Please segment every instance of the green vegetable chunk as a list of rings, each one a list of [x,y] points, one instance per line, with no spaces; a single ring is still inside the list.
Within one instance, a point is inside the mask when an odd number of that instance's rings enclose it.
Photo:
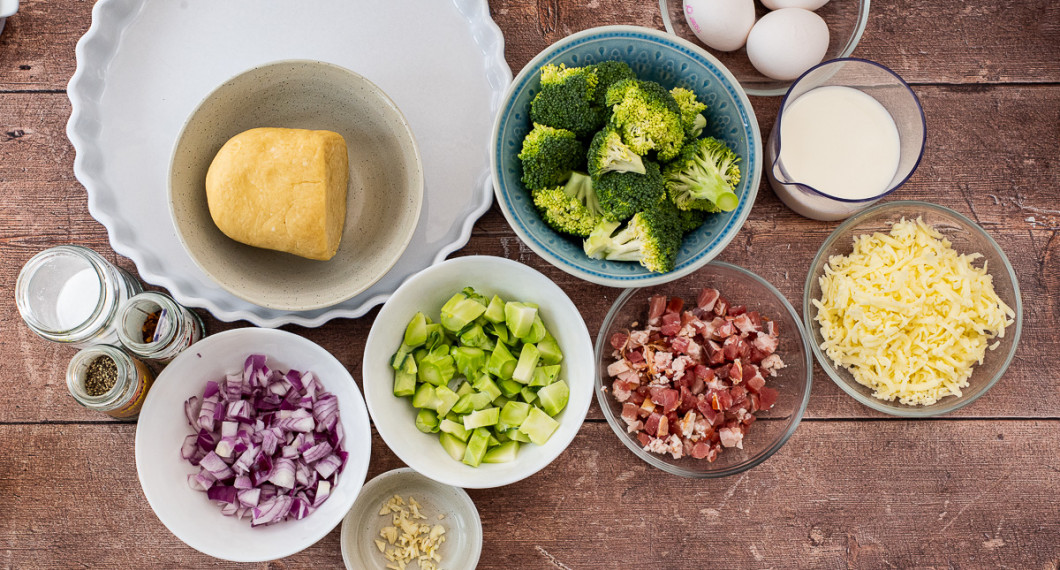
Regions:
[[[481,462],[487,450],[491,435],[488,429],[482,428],[476,428],[468,441],[462,460],[466,464],[473,467],[477,467]]]
[[[439,431],[450,434],[456,437],[462,441],[466,442],[470,435],[470,433],[462,424],[447,418],[440,421],[439,424]]]
[[[500,409],[495,407],[488,408],[474,411],[464,416],[463,421],[465,429],[471,430],[477,428],[495,425],[499,420]]]
[[[525,344],[521,350],[517,365],[513,372],[512,379],[523,384],[527,384],[532,380],[539,358],[540,353],[535,345],[531,344]]]
[[[493,323],[503,323],[504,319],[504,307],[505,303],[498,295],[494,295],[490,301],[484,314],[484,317],[489,321]]]
[[[524,337],[530,332],[537,314],[537,306],[532,304],[519,302],[508,302],[505,306],[505,318],[507,327],[510,333],[518,338]]]
[[[485,366],[487,359],[486,352],[479,348],[467,346],[453,346],[450,352],[453,358],[456,369],[466,378],[471,378],[475,376],[479,370]]]
[[[556,379],[562,367],[558,365],[540,366],[534,371],[534,376],[529,385],[532,387],[539,387],[546,386],[553,383]]]
[[[482,460],[483,463],[504,463],[514,461],[517,455],[520,443],[517,441],[507,441],[487,450]]]
[[[559,426],[559,423],[539,408],[533,407],[527,418],[519,427],[519,431],[528,436],[532,442],[538,445],[544,445]]]
[[[448,414],[459,399],[457,394],[446,386],[442,385],[435,388],[433,406],[439,416],[444,416]]]
[[[550,126],[569,130],[581,137],[588,136],[602,125],[605,119],[603,109],[594,105],[599,80],[594,69],[587,67],[567,67],[563,64],[557,65],[548,64],[542,67],[540,74],[540,89],[531,102],[530,115],[532,121]]]
[[[439,434],[439,439],[440,443],[443,448],[451,458],[457,461],[461,461],[464,457],[467,446],[465,442],[449,433],[443,432]]]
[[[671,94],[657,82],[626,79],[613,84],[606,93],[606,105],[613,107],[610,122],[621,134],[623,142],[634,152],[642,156],[654,150],[661,161],[668,161],[676,157],[685,141],[685,133],[680,106]]]
[[[572,172],[581,168],[585,159],[585,147],[577,139],[574,133],[568,130],[554,128],[540,124],[535,124],[533,130],[524,138],[522,149],[519,155],[523,169],[522,181],[528,191],[564,185],[570,177]]]
[[[416,426],[421,432],[428,433],[436,433],[439,429],[439,424],[437,415],[434,411],[427,409],[421,409],[417,414],[415,422]]]
[[[453,332],[461,331],[466,326],[486,312],[486,306],[477,298],[472,298],[462,292],[455,295],[442,306],[440,324],[446,329]]]
[[[537,347],[541,355],[541,361],[550,365],[558,365],[563,359],[563,354],[556,339],[547,331],[545,337],[537,343]]]
[[[435,389],[433,385],[425,383],[419,385],[413,396],[412,405],[416,408],[431,408],[435,399]]]
[[[395,372],[394,387],[394,395],[400,397],[413,396],[416,390],[416,375],[407,373],[403,370],[399,370]]]
[[[531,405],[527,403],[513,400],[505,404],[500,413],[499,421],[507,425],[516,427],[520,426],[527,417],[530,411]]]
[[[540,407],[550,416],[555,416],[564,409],[568,402],[569,398],[569,388],[565,382],[560,380],[539,389],[537,393],[537,396]]]
[[[726,212],[734,210],[739,205],[739,198],[735,191],[741,179],[739,156],[721,141],[707,137],[686,145],[677,158],[667,165],[663,172],[665,183],[670,199],[682,210],[696,209],[711,212]]]
[[[421,312],[417,312],[407,326],[404,336],[404,344],[411,347],[417,347],[425,343],[427,339],[427,325],[426,316]]]
[[[638,261],[645,267],[653,272],[664,273],[674,268],[683,235],[678,218],[676,206],[667,201],[663,201],[646,211],[637,213],[623,230],[614,233],[619,224],[612,222],[602,222],[584,242],[584,251],[590,258],[623,261]]]
[[[503,380],[510,380],[518,362],[508,349],[504,343],[498,343],[491,355],[486,368],[488,373],[497,378]]]

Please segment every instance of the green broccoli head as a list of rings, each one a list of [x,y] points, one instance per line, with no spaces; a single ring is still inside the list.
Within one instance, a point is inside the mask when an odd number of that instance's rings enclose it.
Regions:
[[[624,142],[636,153],[642,156],[653,150],[657,152],[658,160],[668,161],[677,156],[685,140],[685,135],[680,108],[670,93],[658,83],[631,79],[626,79],[616,83],[609,88],[606,95],[606,104],[612,108],[610,122],[620,133]]]
[[[641,174],[633,172],[608,172],[593,178],[593,185],[605,218],[614,221],[625,221],[635,214],[652,207],[665,197],[666,191],[659,165],[651,161],[644,161],[645,173]]]
[[[705,221],[709,213],[703,210],[692,209],[690,210],[683,210],[677,209],[678,222],[683,233],[689,233],[699,228]],[[671,201],[667,201],[675,208],[678,207]]]
[[[683,236],[678,219],[677,209],[665,199],[653,207],[634,215],[623,230],[614,233],[619,223],[605,220],[598,224],[583,243],[583,248],[588,257],[619,261],[637,261],[651,271],[661,273],[671,271],[674,267]]]
[[[622,80],[636,78],[635,74],[631,68],[625,62],[619,61],[604,61],[597,64],[586,66],[596,72],[598,79],[598,83],[596,93],[594,99],[594,104],[598,107],[606,107],[606,92],[610,86]]]
[[[734,191],[741,178],[738,155],[722,142],[713,138],[709,137],[689,143],[676,159],[667,164],[663,174],[669,197],[681,210],[698,209],[710,212],[731,211],[737,207],[740,199]]]
[[[587,67],[568,67],[561,65],[546,65],[541,69],[540,80],[540,90],[531,102],[530,109],[530,117],[533,122],[570,131],[579,137],[588,137],[606,121],[606,116],[601,108],[594,105],[596,98],[598,79],[595,71]]]
[[[607,172],[633,172],[645,175],[646,170],[641,158],[622,142],[621,135],[614,129],[609,126],[596,133],[590,144],[587,157],[589,173],[593,176],[598,176]]]
[[[566,185],[532,191],[533,201],[547,224],[557,231],[582,237],[588,236],[601,218],[601,211],[592,188],[592,183],[589,176],[575,171]]]
[[[522,161],[523,171],[522,181],[528,190],[536,190],[565,184],[574,170],[582,167],[585,152],[585,148],[572,132],[535,123],[533,130],[525,137],[522,149],[518,157]]]
[[[708,106],[698,100],[693,91],[679,87],[674,87],[670,92],[679,106],[682,118],[682,123],[688,138],[698,138],[701,134],[706,125],[706,117],[702,114]]]

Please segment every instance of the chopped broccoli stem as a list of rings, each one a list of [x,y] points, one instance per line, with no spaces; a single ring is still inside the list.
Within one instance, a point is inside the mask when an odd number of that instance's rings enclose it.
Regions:
[[[634,172],[640,174],[645,174],[645,167],[641,157],[624,144],[618,131],[610,127],[606,127],[595,134],[590,145],[587,157],[589,173],[595,177],[607,172]]]
[[[585,155],[585,147],[577,139],[574,133],[568,130],[559,129],[536,123],[532,131],[525,137],[521,151],[518,157],[522,161],[523,173],[522,180],[527,189],[532,190],[564,185],[570,177],[572,172],[582,166]]]
[[[735,190],[740,181],[739,156],[722,142],[716,139],[708,137],[687,145],[678,158],[667,165],[663,175],[670,199],[682,210],[697,209],[710,212],[733,211],[740,202]]]

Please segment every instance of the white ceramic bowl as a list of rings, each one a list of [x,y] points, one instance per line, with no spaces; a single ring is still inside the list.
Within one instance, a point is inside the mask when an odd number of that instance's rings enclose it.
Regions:
[[[314,544],[338,525],[356,499],[366,476],[371,450],[371,434],[367,410],[356,383],[342,364],[323,348],[295,334],[279,330],[244,328],[228,331],[208,337],[186,350],[164,369],[147,395],[136,430],[135,449],[137,471],[144,494],[160,521],[176,536],[190,546],[213,557],[240,562],[253,562],[277,559],[296,553]],[[183,404],[192,395],[201,395],[206,382],[240,370],[249,354],[264,354],[271,369],[313,370],[327,390],[338,396],[340,417],[345,434],[343,447],[350,455],[329,499],[318,509],[302,520],[290,520],[273,525],[251,528],[249,520],[223,516],[218,506],[203,493],[188,487],[187,475],[199,471],[180,456],[182,440],[193,431],[185,416]]]
[[[543,274],[518,262],[498,257],[472,256],[451,259],[420,272],[401,286],[382,307],[371,330],[365,347],[362,373],[367,403],[378,433],[394,453],[409,466],[424,475],[445,484],[467,488],[489,488],[502,486],[524,479],[544,468],[568,446],[584,421],[592,396],[595,373],[595,365],[592,341],[578,309],[562,290]],[[483,464],[475,469],[451,458],[440,445],[436,434],[424,434],[415,427],[415,410],[408,399],[393,396],[394,372],[388,362],[400,343],[406,326],[417,310],[436,317],[443,303],[466,286],[471,286],[485,296],[500,295],[505,301],[537,302],[542,320],[557,340],[564,355],[561,377],[568,382],[570,390],[568,406],[557,416],[560,426],[544,446],[529,444],[521,446],[515,461],[498,464]]]
[[[427,518],[421,522],[431,525],[440,524],[446,528],[446,540],[437,551],[441,558],[440,568],[476,568],[482,549],[482,528],[479,514],[474,503],[463,489],[439,483],[420,474],[410,468],[400,468],[381,474],[366,484],[350,512],[343,521],[340,540],[344,564],[348,570],[385,570],[388,562],[375,544],[383,527],[393,525],[393,515],[379,515],[380,507],[396,494],[407,501],[411,495],[423,507],[421,511]]]

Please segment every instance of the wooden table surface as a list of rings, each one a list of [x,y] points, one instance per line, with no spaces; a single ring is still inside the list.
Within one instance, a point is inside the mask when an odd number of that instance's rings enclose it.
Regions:
[[[895,197],[926,200],[952,208],[980,223],[1005,249],[1020,279],[1025,309],[1022,343],[1006,376],[982,399],[943,418],[907,421],[872,412],[841,392],[818,367],[806,417],[786,446],[760,467],[722,480],[687,480],[652,469],[621,445],[595,405],[570,448],[543,472],[505,488],[470,492],[482,515],[484,542],[480,568],[646,568],[929,567],[1057,569],[1060,564],[1060,184],[1060,4],[1046,0],[881,0],[875,3],[856,55],[886,64],[910,82],[923,104],[928,124],[927,150],[918,171]],[[72,174],[73,151],[64,131],[71,108],[64,89],[75,68],[74,45],[90,25],[92,1],[25,0],[0,37],[0,392],[0,568],[238,567],[200,554],[173,537],[155,517],[139,489],[133,457],[134,425],[111,422],[78,406],[67,393],[63,373],[74,350],[42,341],[21,322],[12,297],[17,271],[35,252],[69,242],[91,247],[133,272],[133,263],[110,250],[105,229],[88,214],[84,189]],[[625,23],[663,29],[655,0],[490,0],[491,14],[506,36],[506,57],[514,73],[551,42],[594,25]],[[836,224],[801,219],[783,206],[764,182],[750,218],[720,259],[752,269],[779,288],[797,307],[811,257]],[[579,306],[593,336],[618,291],[578,281],[545,262],[519,241],[495,206],[476,224],[470,243],[455,255],[486,254],[516,259],[549,275]],[[333,321],[319,328],[284,327],[325,346],[358,376],[364,342],[377,310],[360,319]],[[342,567],[337,529],[314,546],[290,558],[243,568]],[[402,465],[375,435],[369,477]],[[771,127],[780,101],[776,98],[751,98],[764,135]],[[201,311],[211,334],[247,323],[221,323]]]

